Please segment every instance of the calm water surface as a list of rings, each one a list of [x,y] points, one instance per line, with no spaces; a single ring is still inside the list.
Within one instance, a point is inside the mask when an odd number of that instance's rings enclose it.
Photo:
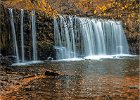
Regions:
[[[138,100],[139,92],[139,86],[138,88],[139,82],[139,62],[138,57],[131,57],[133,58],[119,59],[110,59],[92,60],[72,61],[56,61],[46,62],[46,68],[50,70],[53,70],[57,72],[62,74],[61,76],[51,77],[46,78],[42,79],[38,79],[31,81],[28,85],[23,87],[18,92],[11,94],[14,95],[18,95],[17,99],[42,100]]]

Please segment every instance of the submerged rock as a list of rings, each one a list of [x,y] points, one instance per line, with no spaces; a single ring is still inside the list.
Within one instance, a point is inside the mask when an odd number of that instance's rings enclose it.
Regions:
[[[130,89],[138,89],[138,86],[134,85],[130,86],[127,87]]]
[[[58,76],[61,75],[55,72],[50,71],[46,71],[45,74],[45,75],[50,76]]]
[[[47,60],[53,60],[53,58],[52,57],[48,57]]]

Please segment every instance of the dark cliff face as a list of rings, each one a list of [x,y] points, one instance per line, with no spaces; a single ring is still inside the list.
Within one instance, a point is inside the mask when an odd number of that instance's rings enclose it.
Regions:
[[[36,21],[37,27],[36,26],[37,30],[37,33],[38,37],[37,35],[38,45],[38,52],[39,56],[38,54],[39,58],[46,60],[44,59],[47,59],[48,57],[52,57],[55,58],[55,52],[53,47],[54,45],[53,26],[53,18],[49,17],[48,17],[42,13],[37,13],[37,23]]]
[[[49,17],[43,13],[39,12],[36,12],[36,21],[37,41],[38,59],[41,60],[45,60],[49,57],[53,57],[55,60],[55,49],[53,48],[54,44],[53,27],[53,18],[51,17]],[[10,55],[14,55],[13,43],[11,42],[13,41],[12,36],[11,29],[9,12],[8,9],[1,6],[1,8],[2,8],[0,17],[1,23],[1,33],[0,38],[1,54],[5,56]],[[31,28],[30,11],[25,11],[24,14],[24,30],[25,48],[25,54],[26,60],[31,60],[32,58],[32,45]],[[15,24],[17,39],[18,43],[19,55],[21,55],[20,48],[21,50],[20,42],[21,44],[20,35],[20,10],[13,9],[14,19]],[[127,35],[127,39],[129,44],[130,53],[133,54],[139,54],[139,40],[138,36],[134,37],[131,37],[126,34]]]
[[[127,39],[128,41],[130,54],[137,55],[139,55],[139,45],[140,47],[139,42],[139,38],[140,40],[139,35],[136,37],[128,37]]]
[[[11,48],[12,50],[11,46],[11,42],[10,44],[11,39],[10,30],[10,26],[8,13],[5,8],[1,5],[0,6],[0,48],[1,52],[5,57],[5,55],[9,55],[10,53],[10,49],[12,52]]]

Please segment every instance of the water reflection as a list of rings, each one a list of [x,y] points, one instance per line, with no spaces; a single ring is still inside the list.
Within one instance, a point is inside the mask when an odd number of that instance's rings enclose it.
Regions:
[[[133,58],[131,59],[106,59],[97,61],[93,60],[94,61],[90,60],[81,61],[69,62],[57,62],[47,63],[46,65],[47,69],[49,69],[57,71],[62,72],[69,75],[70,74],[75,75],[86,76],[90,77],[88,76],[96,74],[104,75],[109,74],[117,76],[121,76],[126,75],[126,76],[130,74],[132,70],[136,73],[133,74],[138,74],[138,70],[139,62],[138,57],[137,59],[133,59]],[[133,69],[131,70],[129,69]]]
[[[23,87],[19,92],[18,90],[18,96],[17,98],[25,96],[25,97],[29,97],[36,100],[96,100],[94,99],[109,100],[111,99],[116,100],[120,99],[122,100],[126,100],[130,98],[131,96],[132,100],[137,100],[139,95],[138,91],[140,90],[137,87],[139,83],[138,78],[138,72],[139,64],[138,59],[115,59],[117,60],[105,59],[107,60],[97,61],[93,61],[89,60],[72,62],[54,62],[48,63],[46,64],[48,69],[58,71],[61,73],[64,73],[64,75],[55,77],[51,77],[43,79],[40,79],[34,80],[28,84],[29,85]],[[128,86],[135,86],[136,88],[132,90],[128,88],[130,87]],[[12,95],[17,95],[17,93],[13,93]]]

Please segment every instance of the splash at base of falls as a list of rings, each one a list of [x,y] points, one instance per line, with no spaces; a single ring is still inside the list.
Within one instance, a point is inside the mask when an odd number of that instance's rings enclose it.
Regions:
[[[41,64],[45,62],[41,61],[29,61],[27,62],[15,63],[12,64],[12,66],[26,66],[34,64]]]
[[[72,58],[70,59],[61,59],[56,61],[80,61],[85,59],[81,58]]]
[[[50,63],[55,62],[59,63],[57,62],[78,62],[83,61],[81,62],[90,61],[96,61],[101,62],[105,61],[109,59],[110,60],[116,60],[117,61],[121,59],[121,60],[126,59],[137,59],[140,57],[138,55],[134,55],[124,54],[123,55],[122,54],[118,55],[101,55],[93,56],[89,56],[82,58],[78,58],[66,59],[52,60],[38,61],[40,60],[36,61],[26,61],[23,63],[15,63],[10,66],[32,66],[37,65],[35,66],[43,65],[49,62]]]
[[[109,55],[111,56],[107,55],[98,55],[94,56],[88,56],[84,57],[84,59],[88,59],[99,60],[103,58],[113,58],[113,56]]]
[[[83,58],[86,59],[96,60],[105,59],[120,59],[130,57],[128,58],[132,57],[136,57],[138,55],[134,55],[124,54],[117,54],[115,55],[99,55],[87,56]]]
[[[137,55],[123,54],[119,54],[115,55],[99,55],[87,56],[83,58],[78,58],[64,59],[60,59],[55,61],[75,61],[88,60],[98,60],[111,59],[124,59],[131,58],[139,56]],[[54,61],[53,59],[52,61]]]

